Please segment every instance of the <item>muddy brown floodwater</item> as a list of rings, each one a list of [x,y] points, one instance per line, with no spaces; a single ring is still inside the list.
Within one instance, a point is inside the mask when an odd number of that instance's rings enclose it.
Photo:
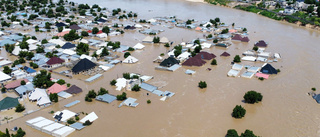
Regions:
[[[38,116],[42,116],[52,119],[52,115],[47,113],[52,110],[56,111],[64,109],[63,106],[75,100],[79,100],[82,102],[68,109],[75,112],[94,112],[100,117],[92,125],[82,130],[72,133],[70,137],[90,136],[101,137],[107,136],[116,137],[142,137],[159,136],[170,137],[174,136],[189,137],[200,137],[205,136],[224,137],[228,129],[235,129],[240,133],[248,129],[253,130],[256,135],[267,137],[311,137],[320,136],[320,107],[307,93],[313,87],[320,88],[319,79],[320,75],[319,32],[287,23],[276,21],[250,13],[228,8],[214,6],[202,3],[196,3],[174,0],[92,0],[88,4],[98,4],[102,7],[113,9],[119,7],[128,11],[138,12],[139,18],[149,19],[158,16],[175,16],[182,19],[195,19],[200,21],[218,17],[227,24],[235,23],[237,27],[246,27],[250,32],[249,37],[251,41],[247,43],[234,42],[229,49],[216,48],[206,49],[218,56],[217,58],[218,65],[213,67],[208,63],[201,67],[191,67],[197,73],[191,77],[183,72],[190,67],[182,67],[174,72],[157,71],[153,68],[158,65],[152,62],[160,53],[166,53],[167,49],[162,45],[146,44],[146,48],[141,51],[135,51],[131,54],[140,60],[137,64],[119,64],[107,72],[103,73],[103,77],[92,83],[86,83],[77,79],[71,79],[53,74],[54,78],[62,78],[71,84],[75,84],[83,88],[84,92],[71,98],[63,100],[49,107],[13,121],[0,127],[1,131],[5,131],[6,127],[21,126],[27,133],[27,137],[49,136],[26,125],[24,121]],[[101,87],[108,89],[110,94],[122,94],[108,84],[111,80],[121,76],[123,72],[131,72],[154,76],[148,83],[163,87],[159,90],[167,90],[177,94],[165,102],[159,101],[160,97],[152,94],[147,97],[145,89],[139,92],[127,92],[129,97],[137,98],[140,105],[136,108],[124,107],[118,108],[120,102],[116,101],[109,104],[96,101],[89,103],[84,101],[85,94],[91,89],[97,90]],[[230,63],[235,55],[252,48],[254,43],[262,39],[269,43],[267,51],[280,53],[282,57],[281,61],[271,64],[276,68],[280,68],[282,72],[277,75],[271,76],[268,80],[260,81],[255,78],[250,79],[227,77],[226,75],[230,68]],[[202,37],[202,33],[179,28],[169,29],[165,28],[165,32],[160,33],[160,37],[165,36],[171,41],[179,43],[183,40],[187,41]],[[129,31],[122,36],[112,37],[111,40],[118,41],[132,47],[146,36],[133,31]],[[244,93],[249,90],[255,90],[262,93],[264,97],[262,103],[251,105],[242,102]],[[242,105],[248,111],[243,119],[235,119],[230,116],[235,105]],[[207,82],[208,88],[201,90],[196,86],[200,80]],[[227,58],[218,57],[224,51],[230,52],[231,56]],[[242,62],[245,64],[261,66],[263,63],[256,63]],[[150,104],[145,103],[149,98],[153,102]],[[88,2],[85,0],[78,0],[77,2]],[[213,70],[207,71],[207,67]]]

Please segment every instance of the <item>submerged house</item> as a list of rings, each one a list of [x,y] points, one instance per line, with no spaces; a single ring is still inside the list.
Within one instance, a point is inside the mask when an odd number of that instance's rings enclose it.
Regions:
[[[226,52],[223,52],[220,56],[226,57],[230,56],[230,54]]]
[[[3,111],[11,109],[15,107],[19,104],[18,98],[7,97],[3,99],[0,101],[0,112]]]
[[[190,58],[183,63],[181,64],[184,66],[201,66],[205,64],[206,62],[199,58],[193,57]]]
[[[199,52],[196,56],[193,57],[201,59],[210,60],[216,57],[214,54],[203,51]]]
[[[160,64],[160,66],[166,67],[170,67],[176,64],[179,64],[180,62],[181,61],[177,60],[173,57],[168,57],[167,59],[163,60]]]
[[[276,69],[270,64],[266,64],[261,68],[260,72],[264,73],[265,74],[277,74],[278,73]]]
[[[80,73],[81,72],[89,70],[95,68],[97,65],[91,61],[86,58],[83,59],[82,59],[72,68],[72,72],[76,74]]]
[[[268,44],[263,40],[261,40],[257,42],[253,45],[255,46],[260,47],[267,47]]]
[[[55,56],[51,58],[45,63],[49,66],[48,67],[52,68],[60,66],[61,64],[65,62],[64,60],[58,57],[55,57]]]

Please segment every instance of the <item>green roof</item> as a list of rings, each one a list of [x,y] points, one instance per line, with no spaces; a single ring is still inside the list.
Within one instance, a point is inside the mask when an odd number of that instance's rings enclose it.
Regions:
[[[18,98],[7,97],[5,98],[4,99],[0,101],[0,111],[3,110],[8,109],[14,107],[15,107],[19,104],[18,99]]]

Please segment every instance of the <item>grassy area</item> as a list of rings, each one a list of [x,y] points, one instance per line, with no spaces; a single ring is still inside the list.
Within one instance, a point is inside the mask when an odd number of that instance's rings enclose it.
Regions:
[[[227,4],[231,1],[227,0],[205,0],[205,2],[207,2],[211,4],[217,5],[218,4],[222,5],[227,6]]]
[[[241,6],[237,5],[239,6],[236,6],[236,8],[250,12],[257,13],[259,13],[261,15],[272,19],[279,20],[283,19],[283,18],[279,16],[275,13],[270,11],[260,9],[255,6],[246,6],[248,7]]]
[[[275,9],[272,11],[277,12],[278,12],[282,10],[283,12],[284,10],[284,8],[278,8],[280,9]]]

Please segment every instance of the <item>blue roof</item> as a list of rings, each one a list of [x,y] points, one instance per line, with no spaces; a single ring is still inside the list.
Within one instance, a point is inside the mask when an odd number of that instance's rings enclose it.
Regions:
[[[32,83],[28,83],[28,84],[20,86],[14,90],[20,95],[22,95],[28,91],[30,91],[34,90],[34,85]]]
[[[37,71],[33,69],[26,66],[25,65],[24,70],[27,71],[29,73],[35,73]]]
[[[31,60],[34,60],[32,61],[37,60],[41,59],[46,58],[46,56],[42,54],[35,54],[34,57],[31,58]]]
[[[103,75],[101,74],[97,74],[85,80],[87,82],[91,82],[97,79]]]
[[[84,124],[77,122],[69,126],[75,129],[80,130],[86,127],[82,125]]]
[[[97,96],[96,99],[97,100],[105,102],[110,103],[117,99],[115,96],[109,94],[105,94],[103,95]]]
[[[158,89],[158,87],[145,83],[141,83],[140,87],[145,90],[150,91],[148,92],[153,92],[153,91]]]
[[[11,45],[16,43],[16,42],[9,39],[5,39],[1,41],[0,42],[0,46],[5,46],[6,44],[10,44]]]
[[[76,45],[69,42],[66,43],[60,48],[64,49],[68,49],[76,47]]]
[[[64,107],[68,107],[67,108],[79,103],[81,102],[79,100],[75,100],[77,101],[74,101],[64,106]]]
[[[316,100],[316,102],[320,104],[320,94],[318,94],[312,97]]]

